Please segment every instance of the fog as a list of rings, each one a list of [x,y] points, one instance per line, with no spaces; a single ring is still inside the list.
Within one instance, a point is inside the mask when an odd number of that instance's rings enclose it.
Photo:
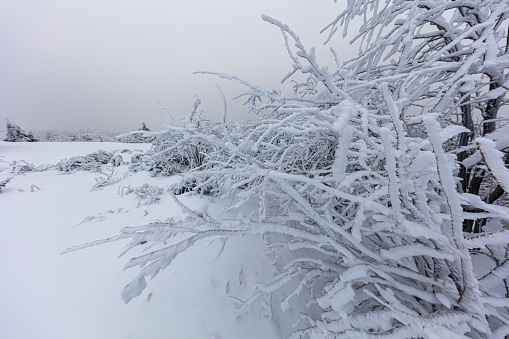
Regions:
[[[139,128],[144,121],[150,129],[161,129],[166,120],[155,100],[159,100],[179,120],[191,109],[193,93],[199,94],[203,103],[201,107],[213,121],[221,114],[222,106],[220,97],[214,84],[219,83],[229,98],[243,89],[237,85],[208,75],[193,75],[195,71],[214,71],[231,74],[268,88],[280,88],[280,80],[291,68],[291,61],[286,52],[280,29],[260,19],[264,13],[288,24],[299,34],[306,45],[319,47],[318,54],[325,64],[333,61],[328,52],[329,46],[322,46],[327,36],[318,32],[338,15],[345,5],[328,1],[313,2],[304,0],[213,1],[113,0],[70,1],[66,0],[0,0],[0,113],[27,129],[58,129],[73,130],[90,128],[107,130],[126,131]],[[249,118],[240,103],[229,102],[229,118],[237,120]],[[345,59],[354,55],[347,47],[338,51],[345,54]]]

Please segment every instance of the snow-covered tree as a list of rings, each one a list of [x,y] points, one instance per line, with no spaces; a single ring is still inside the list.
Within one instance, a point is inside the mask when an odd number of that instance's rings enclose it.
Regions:
[[[33,142],[38,141],[33,135],[31,132],[26,132],[20,127],[19,126],[8,119],[6,119],[6,127],[7,131],[5,140],[3,141],[14,142]]]

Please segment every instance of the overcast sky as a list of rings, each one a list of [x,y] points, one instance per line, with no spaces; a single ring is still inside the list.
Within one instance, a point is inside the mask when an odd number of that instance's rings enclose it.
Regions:
[[[199,94],[203,102],[202,109],[209,113],[212,119],[217,119],[222,110],[220,98],[214,84],[219,83],[230,98],[242,89],[227,82],[205,75],[193,75],[194,71],[205,70],[231,74],[268,88],[278,88],[280,79],[290,70],[291,62],[286,53],[280,31],[260,18],[264,13],[288,24],[299,34],[306,45],[320,47],[325,51],[329,48],[321,45],[327,36],[319,34],[320,29],[335,18],[344,6],[331,0],[213,0],[0,0],[0,112],[27,129],[82,129],[91,128],[124,131],[139,128],[144,121],[153,130],[161,129],[166,119],[154,100],[159,99],[178,120],[184,117],[191,107],[193,93]],[[229,117],[237,120],[244,117],[239,106],[230,103]]]

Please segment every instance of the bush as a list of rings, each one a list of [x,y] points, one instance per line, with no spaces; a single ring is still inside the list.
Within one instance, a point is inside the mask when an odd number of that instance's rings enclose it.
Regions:
[[[76,171],[80,171],[101,172],[101,167],[102,165],[110,163],[111,161],[115,162],[119,162],[118,157],[115,157],[115,152],[108,152],[103,150],[99,150],[95,152],[84,156],[78,156],[63,160],[57,164],[57,168],[61,171],[67,173],[72,173]]]
[[[255,302],[262,302],[279,320],[286,311],[285,320],[295,325],[288,338],[435,338],[445,335],[452,337],[503,338],[509,335],[508,250],[509,232],[501,223],[509,221],[509,209],[487,204],[476,195],[460,192],[456,154],[444,151],[444,144],[452,138],[470,133],[468,127],[444,123],[440,108],[467,113],[460,106],[482,104],[495,111],[502,106],[501,96],[508,90],[501,83],[503,77],[480,83],[479,88],[493,85],[493,93],[487,96],[464,83],[472,80],[467,72],[485,72],[499,76],[495,60],[506,62],[507,54],[497,52],[502,34],[496,35],[490,25],[498,29],[507,21],[507,1],[498,0],[466,6],[463,2],[439,0],[428,3],[406,1],[374,1],[348,2],[348,8],[330,27],[333,35],[336,23],[381,10],[360,30],[371,50],[332,72],[318,64],[314,50],[307,50],[289,27],[269,17],[263,17],[282,31],[294,67],[286,79],[299,70],[307,79],[294,82],[293,92],[289,94],[264,89],[241,80],[249,89],[241,95],[261,119],[253,124],[246,124],[244,133],[227,125],[224,113],[221,123],[201,126],[195,116],[199,102],[196,98],[191,113],[181,126],[174,125],[155,142],[153,152],[145,163],[150,169],[177,165],[188,172],[187,178],[202,177],[199,187],[212,184],[225,203],[230,215],[215,219],[205,213],[191,210],[182,204],[174,194],[194,189],[197,182],[187,179],[170,194],[188,215],[183,219],[124,228],[119,235],[97,243],[130,239],[129,250],[141,243],[160,244],[157,249],[130,259],[124,268],[139,267],[138,276],[123,289],[122,298],[127,302],[140,295],[147,285],[146,277],[153,278],[181,253],[200,241],[221,241],[254,234],[261,236],[268,242],[277,273],[268,285],[258,285],[251,298],[238,302],[237,315],[247,312]],[[503,145],[488,138],[477,139],[479,151],[468,158],[475,165],[481,161],[504,191],[508,191],[509,174],[499,150]],[[405,120],[405,110],[436,93],[436,84],[442,84],[434,111]],[[489,225],[481,235],[463,234],[463,220],[489,218]],[[476,275],[470,250],[492,261],[491,269],[483,275]],[[425,51],[443,53],[429,63],[426,59],[416,63],[416,56],[426,57]],[[420,29],[431,22],[440,30],[436,35]],[[461,54],[457,51],[466,37],[474,39]],[[180,235],[175,243],[160,245],[161,239],[168,239]],[[478,101],[464,102],[470,98],[464,91],[480,97]],[[371,44],[373,35],[387,37]],[[475,208],[476,214],[465,212],[464,207]],[[412,44],[413,40],[425,39],[426,44]],[[219,74],[224,79],[239,80],[235,77]],[[399,64],[392,60],[401,53]],[[439,65],[447,70],[440,74]]]
[[[201,170],[214,167],[216,163],[226,160],[224,151],[220,144],[221,128],[219,124],[214,124],[207,120],[202,115],[197,116],[196,111],[200,103],[199,99],[195,98],[193,108],[182,126],[175,124],[169,126],[168,130],[161,132],[153,132],[145,135],[152,137],[152,147],[150,151],[147,155],[133,159],[134,163],[131,168],[136,171],[142,170],[146,170],[153,176],[163,175],[164,176],[169,176],[193,170]]]

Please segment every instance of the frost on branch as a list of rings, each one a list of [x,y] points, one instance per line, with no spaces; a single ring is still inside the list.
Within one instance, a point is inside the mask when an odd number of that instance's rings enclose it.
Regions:
[[[358,95],[369,92],[371,87],[387,82],[400,99],[401,115],[406,117],[429,113],[435,113],[442,126],[461,125],[466,129],[449,142],[447,148],[455,150],[461,164],[458,175],[461,179],[461,191],[477,195],[484,195],[483,199],[492,203],[501,197],[504,190],[500,186],[491,192],[483,192],[490,178],[483,169],[471,164],[473,157],[468,162],[470,166],[462,162],[475,152],[476,145],[473,141],[479,136],[492,138],[500,123],[499,114],[509,102],[505,97],[509,87],[509,42],[507,38],[509,19],[509,0],[475,1],[435,0],[428,1],[369,0],[365,1],[349,1],[346,9],[323,30],[329,32],[329,42],[342,29],[345,37],[351,24],[358,22],[360,26],[358,32],[350,32],[351,40],[359,45],[358,56],[344,63],[341,71],[333,75],[333,83],[339,86],[349,84]],[[478,232],[487,220],[465,219],[463,227],[466,232]],[[420,126],[409,126],[409,132],[415,135],[421,132]]]
[[[490,139],[484,138],[478,138],[477,142],[484,161],[488,169],[497,182],[502,188],[506,193],[509,192],[509,170],[505,166],[503,159],[503,153],[496,149],[496,143]]]

